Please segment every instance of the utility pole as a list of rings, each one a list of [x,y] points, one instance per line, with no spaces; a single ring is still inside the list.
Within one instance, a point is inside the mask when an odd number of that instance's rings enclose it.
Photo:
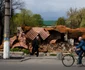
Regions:
[[[5,0],[5,11],[4,24],[4,44],[3,55],[3,59],[7,59],[10,58],[10,47],[9,34],[10,33],[9,30],[10,18],[10,1],[12,0]]]

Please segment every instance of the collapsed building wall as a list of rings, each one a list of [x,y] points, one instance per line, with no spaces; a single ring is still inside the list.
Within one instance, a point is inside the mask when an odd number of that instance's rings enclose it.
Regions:
[[[29,42],[30,44],[32,40],[38,35],[39,35],[40,39],[41,45],[41,49],[39,49],[42,51],[44,51],[42,50],[41,50],[42,49],[45,48],[49,49],[48,48],[51,50],[55,50],[56,51],[58,49],[63,49],[63,46],[67,48],[68,48],[67,51],[71,46],[68,42],[64,42],[65,38],[64,40],[64,37],[66,33],[68,35],[68,39],[73,38],[73,39],[77,39],[79,36],[83,35],[83,38],[85,36],[84,32],[85,34],[85,28],[81,29],[72,29],[60,26],[61,27],[56,27],[46,28],[48,29],[40,27],[36,29],[34,27],[34,29],[27,27],[27,29],[26,31],[23,27],[26,38],[26,43],[25,43],[28,47],[29,49]],[[56,44],[50,44],[50,42],[54,43]],[[26,47],[25,47],[23,48],[28,48]],[[46,51],[48,50],[44,49]],[[20,44],[19,42],[18,45]],[[82,33],[84,34],[81,34]]]

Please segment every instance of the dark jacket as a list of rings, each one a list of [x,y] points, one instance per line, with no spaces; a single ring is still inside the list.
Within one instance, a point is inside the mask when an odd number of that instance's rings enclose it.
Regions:
[[[39,48],[39,41],[35,38],[32,42],[33,49],[34,48]]]
[[[82,48],[80,49],[85,50],[85,41],[83,40],[81,40],[79,44],[77,44],[79,45],[75,47],[77,48]]]

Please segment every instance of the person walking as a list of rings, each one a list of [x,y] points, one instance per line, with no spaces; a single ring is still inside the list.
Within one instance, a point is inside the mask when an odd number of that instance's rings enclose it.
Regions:
[[[37,58],[39,55],[39,36],[38,36],[36,37],[35,38],[32,42],[32,48],[33,46],[32,50],[32,54],[33,56],[36,51],[36,54]]]

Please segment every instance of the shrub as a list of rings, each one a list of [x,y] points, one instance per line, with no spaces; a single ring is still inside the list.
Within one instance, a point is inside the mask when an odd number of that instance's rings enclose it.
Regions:
[[[50,56],[56,56],[58,54],[50,54]]]
[[[23,53],[28,54],[30,53],[28,49],[23,49],[23,51],[22,49]]]
[[[9,51],[21,51],[21,48],[14,48]]]
[[[9,50],[14,52],[18,51],[19,52],[23,52],[25,54],[29,54],[30,53],[28,49],[16,48],[11,49]]]

